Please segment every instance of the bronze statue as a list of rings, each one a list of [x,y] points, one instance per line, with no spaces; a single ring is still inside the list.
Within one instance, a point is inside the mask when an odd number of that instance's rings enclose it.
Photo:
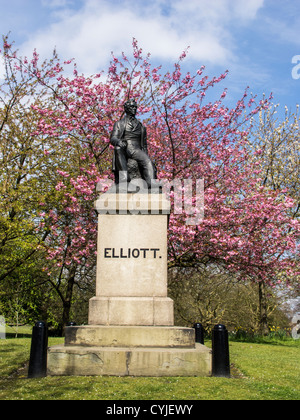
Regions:
[[[146,129],[139,120],[138,121],[135,117],[137,110],[137,102],[133,99],[129,99],[124,103],[125,117],[116,122],[113,129],[110,140],[115,149],[114,150],[113,171],[115,175],[115,180],[116,184],[129,182],[134,178],[141,178],[146,181],[148,188],[156,184],[152,181],[156,179],[156,170],[155,166],[148,155],[147,146],[147,138]]]

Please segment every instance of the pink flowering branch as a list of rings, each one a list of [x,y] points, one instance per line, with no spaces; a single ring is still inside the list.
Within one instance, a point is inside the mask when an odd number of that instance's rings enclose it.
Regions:
[[[276,284],[278,271],[285,271],[289,275],[298,275],[295,259],[300,230],[299,222],[288,215],[292,204],[288,196],[283,199],[282,191],[272,192],[262,186],[261,173],[254,161],[249,159],[248,150],[245,146],[250,134],[252,121],[260,110],[268,107],[268,100],[249,97],[248,88],[232,110],[226,104],[226,87],[216,101],[208,102],[209,93],[217,84],[225,83],[227,72],[209,80],[203,65],[193,73],[182,71],[182,63],[188,51],[182,53],[173,70],[163,74],[161,66],[152,67],[149,53],[146,57],[133,39],[133,56],[130,60],[123,54],[121,58],[112,56],[106,80],[102,80],[99,74],[92,77],[79,75],[75,64],[72,77],[65,77],[63,67],[57,57],[48,65],[39,63],[39,56],[35,51],[31,60],[18,58],[12,54],[11,58],[22,72],[35,79],[48,93],[48,101],[36,103],[32,106],[38,120],[33,135],[43,139],[45,145],[44,156],[53,167],[55,181],[52,212],[45,208],[44,222],[51,232],[47,238],[48,257],[60,267],[87,264],[96,248],[96,224],[93,203],[97,196],[96,185],[100,178],[112,178],[111,169],[112,150],[109,146],[109,138],[114,122],[122,116],[124,102],[129,96],[135,98],[139,105],[139,118],[143,119],[148,130],[149,153],[158,166],[158,177],[165,180],[182,179],[204,179],[204,220],[196,226],[186,225],[187,213],[171,214],[169,228],[169,265],[190,265],[211,262],[234,274],[239,278]]]

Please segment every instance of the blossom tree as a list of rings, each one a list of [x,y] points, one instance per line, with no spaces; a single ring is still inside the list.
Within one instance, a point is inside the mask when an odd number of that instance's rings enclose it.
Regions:
[[[49,279],[60,294],[62,278],[66,278],[67,297],[62,297],[66,304],[65,322],[67,321],[71,303],[73,285],[77,282],[80,270],[89,266],[96,252],[96,222],[93,203],[97,196],[96,186],[99,180],[112,178],[110,167],[112,153],[109,138],[114,122],[121,117],[125,100],[130,97],[136,99],[139,105],[139,117],[147,127],[149,152],[158,169],[158,178],[172,183],[176,179],[180,179],[183,198],[187,191],[183,180],[204,180],[204,219],[194,224],[186,223],[190,215],[185,208],[171,214],[169,228],[169,267],[183,266],[211,265],[234,275],[241,281],[248,280],[273,286],[279,281],[287,282],[289,277],[299,275],[294,262],[300,230],[299,222],[290,216],[289,211],[294,201],[279,190],[272,191],[261,184],[261,170],[246,147],[253,119],[259,111],[268,107],[268,101],[250,97],[247,89],[232,110],[226,106],[226,88],[217,100],[209,101],[214,86],[226,78],[226,72],[218,77],[210,79],[205,75],[203,66],[193,74],[183,71],[187,50],[183,52],[173,70],[163,74],[162,67],[152,66],[149,53],[146,57],[133,39],[133,56],[130,60],[123,54],[121,58],[112,57],[108,72],[89,77],[78,74],[75,64],[69,61],[64,64],[73,67],[73,76],[67,76],[58,58],[53,59],[50,66],[42,65],[36,52],[31,60],[10,55],[12,61],[20,70],[31,75],[48,94],[47,101],[31,104],[38,120],[31,136],[43,139],[44,153],[48,160],[49,175],[56,185],[40,204],[40,228],[50,231],[44,244],[47,249],[49,264],[45,264]],[[170,198],[174,200],[174,192],[171,188]],[[279,279],[278,272],[286,274]],[[5,54],[10,54],[8,47]]]
[[[262,185],[275,191],[279,191],[284,195],[289,195],[294,201],[294,206],[291,207],[289,212],[292,218],[299,220],[300,210],[299,190],[300,186],[300,159],[299,136],[299,104],[293,114],[286,106],[282,117],[278,117],[281,114],[279,104],[272,104],[269,108],[260,112],[256,122],[253,126],[251,133],[251,140],[248,146],[252,156],[261,170]],[[298,278],[291,273],[289,277],[290,287],[286,289],[284,280],[283,283],[282,291],[286,295],[299,299],[300,286]],[[278,283],[281,284],[281,277],[285,277],[286,273],[283,270],[278,277]],[[299,267],[299,253],[296,257],[296,262]]]

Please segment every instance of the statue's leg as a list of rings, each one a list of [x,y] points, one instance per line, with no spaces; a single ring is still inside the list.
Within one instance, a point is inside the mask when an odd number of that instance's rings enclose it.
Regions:
[[[156,173],[155,168],[151,160],[147,154],[140,149],[136,149],[132,154],[132,158],[136,160],[138,164],[142,177],[146,182],[149,189],[151,186],[151,180],[155,179],[156,177]]]
[[[117,146],[116,148],[115,146],[115,161],[116,171],[118,174],[118,182],[120,183],[124,182],[128,182],[128,172],[127,163],[126,150],[121,148],[122,147]]]

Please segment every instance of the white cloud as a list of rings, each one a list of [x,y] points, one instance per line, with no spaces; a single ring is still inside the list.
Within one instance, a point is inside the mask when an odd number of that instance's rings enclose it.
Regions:
[[[264,0],[251,0],[243,1],[239,0],[241,1],[233,1],[232,3],[234,12],[239,19],[247,20],[251,20],[255,18],[256,16],[258,11],[262,8],[264,4]]]
[[[231,38],[230,25],[248,21],[255,18],[257,12],[263,5],[264,0],[247,0],[247,2],[239,0],[157,0],[147,3],[143,0],[138,0],[134,2],[127,0],[114,1],[104,0],[86,0],[80,10],[69,7],[69,0],[43,0],[44,5],[55,7],[55,21],[47,27],[41,29],[31,36],[30,40],[21,46],[21,51],[29,55],[34,48],[44,57],[48,57],[55,45],[58,52],[62,58],[66,59],[74,57],[81,71],[91,73],[105,69],[112,50],[117,55],[123,52],[130,52],[132,38],[135,37],[145,52],[151,52],[152,57],[162,60],[175,60],[187,46],[191,47],[189,57],[196,60],[202,64],[209,63],[226,65],[234,59],[235,41]]]

